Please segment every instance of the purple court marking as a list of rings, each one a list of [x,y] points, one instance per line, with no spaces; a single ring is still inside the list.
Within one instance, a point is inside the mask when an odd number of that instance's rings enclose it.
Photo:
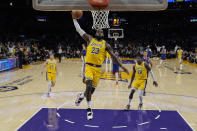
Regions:
[[[180,115],[177,111],[162,111],[160,112],[156,110],[144,110],[140,111],[136,110],[127,111],[119,110],[94,109],[94,119],[89,121],[86,118],[86,109],[65,109],[61,108],[58,110],[55,108],[43,108],[35,115],[21,127],[17,131],[52,131],[50,130],[57,131],[132,131],[140,131],[138,130],[153,131],[165,130],[172,131],[192,131],[192,129]],[[154,119],[159,115],[160,115],[160,119]],[[57,116],[57,112],[61,116],[59,117]]]

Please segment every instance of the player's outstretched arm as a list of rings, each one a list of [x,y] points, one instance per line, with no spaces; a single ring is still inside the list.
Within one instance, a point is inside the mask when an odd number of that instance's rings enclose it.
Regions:
[[[153,85],[157,87],[158,85],[158,84],[155,79],[154,73],[152,71],[150,67],[147,63],[144,63],[144,65],[148,72],[149,71],[151,74],[151,76],[153,80]]]
[[[77,32],[78,32],[83,39],[89,43],[92,39],[92,36],[88,34],[82,29],[81,28],[77,21],[77,19],[73,19],[73,22]]]
[[[106,43],[106,50],[110,55],[115,62],[124,70],[124,73],[125,71],[128,75],[129,73],[129,71],[124,67],[120,61],[115,55],[112,50],[110,45]]]
[[[136,70],[135,69],[135,64],[133,67],[133,72],[131,78],[130,85],[129,83],[128,89],[130,89],[132,84],[135,77]]]

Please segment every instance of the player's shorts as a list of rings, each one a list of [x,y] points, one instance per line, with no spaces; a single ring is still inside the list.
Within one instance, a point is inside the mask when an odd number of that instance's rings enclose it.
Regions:
[[[55,75],[56,74],[47,72],[46,75],[46,80],[48,81],[55,82]]]
[[[83,50],[82,52],[82,56],[86,56],[86,50]]]
[[[92,84],[95,88],[98,84],[99,80],[101,76],[101,67],[97,67],[86,64],[85,67],[85,76],[86,80],[92,80]]]
[[[119,65],[115,64],[113,64],[113,74],[116,74],[114,73],[119,72]]]
[[[165,54],[161,54],[161,58],[162,60],[166,60],[166,55]]]
[[[135,80],[132,86],[132,87],[137,89],[144,90],[144,89],[146,86],[146,79],[144,80]]]

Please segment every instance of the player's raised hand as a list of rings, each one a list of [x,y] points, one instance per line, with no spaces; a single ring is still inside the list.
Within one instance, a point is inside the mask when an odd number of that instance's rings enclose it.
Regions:
[[[156,87],[158,87],[158,83],[155,81],[153,81],[153,85]]]

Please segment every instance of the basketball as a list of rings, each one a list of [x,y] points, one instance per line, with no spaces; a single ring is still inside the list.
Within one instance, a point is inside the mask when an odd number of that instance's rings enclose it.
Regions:
[[[72,13],[72,18],[75,19],[80,19],[83,15],[83,11],[79,10],[73,10]]]

